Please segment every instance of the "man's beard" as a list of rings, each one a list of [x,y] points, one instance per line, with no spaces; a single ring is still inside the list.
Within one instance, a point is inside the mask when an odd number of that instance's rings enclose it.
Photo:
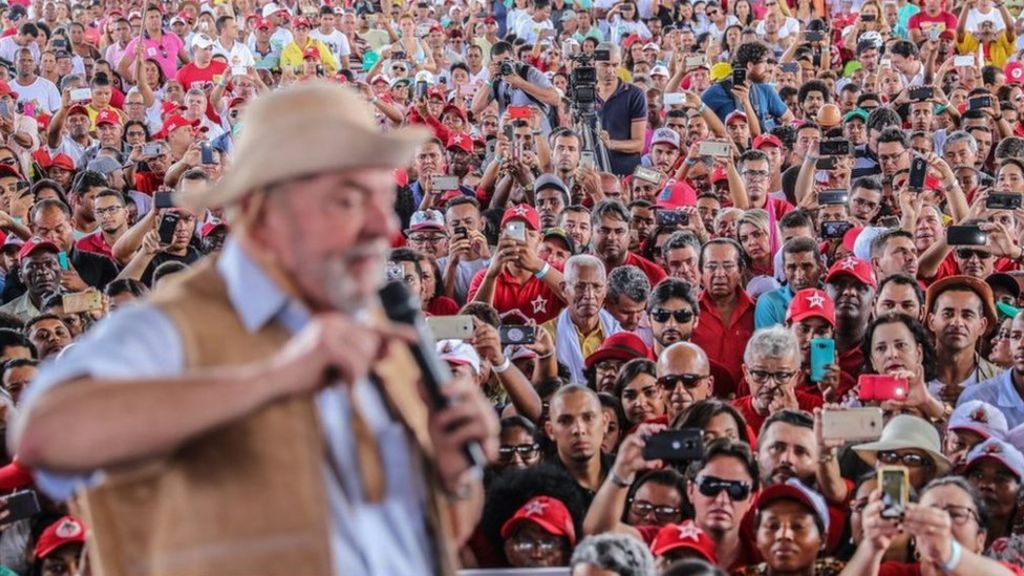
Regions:
[[[383,286],[386,276],[383,256],[387,249],[385,244],[379,241],[371,241],[358,244],[341,256],[336,256],[325,261],[322,266],[322,275],[323,289],[331,307],[344,313],[353,314],[369,306],[376,295],[375,293],[360,293],[359,283],[352,275],[350,269],[351,261],[363,256],[379,256],[382,264],[375,273],[374,282],[375,287]]]

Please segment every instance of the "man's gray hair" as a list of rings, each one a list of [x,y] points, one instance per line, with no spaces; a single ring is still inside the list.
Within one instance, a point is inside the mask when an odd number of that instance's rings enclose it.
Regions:
[[[608,276],[607,302],[617,303],[619,299],[623,295],[635,302],[646,303],[651,291],[649,279],[638,267],[630,265],[616,267]]]
[[[968,132],[964,130],[957,130],[948,135],[943,145],[943,154],[949,145],[961,141],[961,140],[966,141],[969,147],[973,153],[978,153],[978,147],[977,140]]]
[[[694,233],[688,230],[683,230],[672,233],[662,246],[662,254],[666,254],[668,251],[688,247],[693,248],[695,254],[699,254],[701,250],[701,243]]]
[[[607,277],[604,264],[601,260],[592,255],[584,254],[571,256],[564,264],[563,276],[567,282],[574,282],[578,277],[578,273],[581,268],[591,268],[600,270],[602,277]]]
[[[614,572],[619,576],[654,576],[656,572],[654,557],[648,548],[635,538],[621,534],[600,534],[584,538],[577,546],[571,558],[570,565],[570,570],[580,564],[588,564],[603,570]]]
[[[605,217],[610,217],[617,220],[624,221],[628,226],[631,220],[630,214],[625,205],[616,200],[607,199],[599,202],[594,206],[591,212],[591,223],[592,227],[597,228]]]
[[[752,364],[755,358],[785,358],[792,357],[796,359],[798,366],[802,360],[799,343],[795,335],[789,330],[780,325],[776,325],[771,327],[759,329],[752,336],[748,342],[744,354],[744,362],[748,365]]]

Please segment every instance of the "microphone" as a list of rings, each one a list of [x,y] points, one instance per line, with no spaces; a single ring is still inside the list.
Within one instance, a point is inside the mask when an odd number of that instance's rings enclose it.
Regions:
[[[441,362],[436,352],[435,341],[424,320],[417,302],[409,292],[404,283],[397,281],[388,282],[378,293],[387,316],[392,322],[413,326],[418,336],[417,342],[409,343],[410,350],[421,372],[424,386],[435,409],[440,410],[447,408],[452,402],[441,391],[453,380],[449,366]],[[482,477],[483,469],[486,464],[486,458],[480,444],[475,441],[469,441],[464,448],[465,454],[478,477]]]

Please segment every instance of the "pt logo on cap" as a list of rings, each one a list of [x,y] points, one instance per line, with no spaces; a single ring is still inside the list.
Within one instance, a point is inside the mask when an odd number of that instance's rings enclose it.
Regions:
[[[538,501],[534,501],[527,504],[525,508],[525,515],[528,516],[538,515],[542,515],[548,504],[544,502]]]
[[[987,413],[984,409],[980,408],[972,413],[970,417],[972,421],[982,423],[988,423],[989,418]]]
[[[82,528],[78,523],[71,520],[64,520],[57,528],[55,531],[55,535],[60,538],[71,538],[79,536],[82,532]]]
[[[997,443],[993,443],[986,446],[983,451],[984,454],[998,454],[1002,452],[1001,446]]]
[[[684,540],[689,539],[694,541],[698,541],[702,531],[692,523],[688,522],[679,526],[678,529],[679,533],[678,535],[679,539]]]
[[[812,308],[823,308],[825,300],[820,294],[815,293],[807,297],[808,306]]]
[[[857,266],[857,262],[853,257],[848,257],[842,261],[841,265],[843,269],[848,270],[853,270]]]
[[[513,214],[525,217],[528,213],[527,209],[522,205],[518,205],[513,208]]]

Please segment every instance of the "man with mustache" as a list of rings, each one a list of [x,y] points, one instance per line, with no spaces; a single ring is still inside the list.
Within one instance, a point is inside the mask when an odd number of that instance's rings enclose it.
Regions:
[[[917,276],[918,264],[918,252],[914,240],[914,235],[907,231],[900,229],[887,231],[874,238],[871,244],[871,262],[876,279],[880,282],[892,275],[902,273],[914,278]]]
[[[711,365],[704,351],[699,347],[689,342],[677,342],[664,350],[658,357],[656,368],[657,380],[667,400],[668,421],[672,422],[683,410],[695,403],[706,399],[711,396],[715,383],[715,379],[711,372]]]
[[[723,365],[736,382],[740,379],[743,360],[743,351],[754,330],[754,303],[741,285],[745,266],[740,245],[732,238],[717,238],[706,243],[702,248],[700,264],[704,289],[699,301],[700,329],[693,332],[693,342],[705,350],[709,358]]]
[[[871,311],[877,285],[869,263],[865,261],[851,256],[833,264],[825,280],[827,294],[836,305],[836,351],[841,371],[856,379],[861,373],[864,360],[864,353],[861,349],[862,340],[871,317]]]
[[[620,266],[631,265],[640,268],[648,278],[650,285],[654,286],[667,276],[665,272],[655,263],[629,251],[631,215],[623,204],[615,200],[603,200],[594,207],[591,214],[591,223],[593,232],[591,242],[592,253],[602,261],[608,273]]]
[[[999,375],[1001,369],[984,358],[977,352],[977,344],[991,326],[995,326],[996,314],[992,289],[985,281],[969,276],[950,276],[931,284],[926,294],[927,326],[934,336],[938,366],[937,378],[928,383],[929,391],[949,403],[955,403],[962,390]]]
[[[18,254],[19,273],[27,288],[24,294],[0,307],[0,312],[11,314],[24,322],[41,314],[44,297],[60,289],[61,269],[58,258],[59,248],[56,244],[40,237],[33,237],[22,246]]]
[[[762,295],[758,298],[755,309],[755,327],[760,328],[780,324],[785,320],[787,309],[796,293],[805,289],[818,287],[822,271],[821,255],[817,242],[812,238],[800,236],[786,241],[782,249],[782,266],[786,281],[785,285]]]

